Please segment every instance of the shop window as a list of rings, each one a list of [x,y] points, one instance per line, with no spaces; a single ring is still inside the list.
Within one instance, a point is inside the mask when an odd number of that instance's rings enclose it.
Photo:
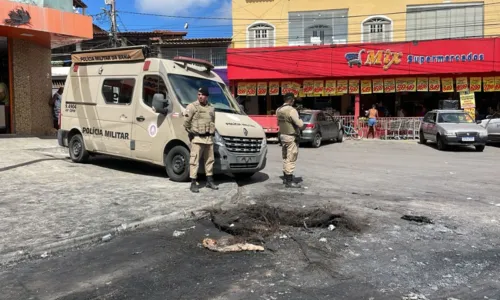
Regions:
[[[372,17],[362,22],[362,42],[392,42],[393,28],[392,20],[386,17],[380,16],[375,16],[377,17]]]
[[[102,93],[106,104],[131,104],[133,96],[133,92],[135,84],[135,79],[105,79],[103,83],[102,89]]]
[[[473,3],[453,3],[430,5],[411,5],[407,6],[406,36],[406,40],[422,40],[443,39],[469,37],[483,37],[484,31],[484,2],[475,2]]]
[[[251,48],[262,47],[273,47],[275,43],[275,27],[268,23],[260,22],[249,26],[247,33],[248,41],[247,47]]]
[[[152,101],[154,94],[159,93],[163,94],[167,99],[167,88],[163,78],[157,75],[145,75],[143,81],[143,101],[147,106],[152,107]]]
[[[342,44],[347,43],[348,31],[348,27],[347,23],[348,17],[348,9],[337,9],[335,10],[311,11],[299,11],[289,12],[288,17],[288,26],[289,30],[288,43],[290,45],[324,44]]]

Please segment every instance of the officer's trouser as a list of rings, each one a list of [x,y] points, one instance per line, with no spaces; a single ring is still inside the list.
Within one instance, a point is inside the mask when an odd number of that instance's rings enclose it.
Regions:
[[[280,137],[282,144],[283,172],[287,175],[293,175],[296,166],[296,162],[298,157],[298,143],[299,141],[297,137],[292,135],[285,135],[281,134]]]
[[[199,167],[199,162],[202,157],[205,163],[205,170],[206,176],[213,176],[214,154],[214,147],[213,143],[211,144],[197,143],[192,143],[191,147],[190,160],[190,179],[196,179]]]

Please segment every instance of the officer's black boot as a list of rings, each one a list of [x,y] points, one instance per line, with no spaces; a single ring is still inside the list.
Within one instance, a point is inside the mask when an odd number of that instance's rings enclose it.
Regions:
[[[293,181],[293,175],[286,175],[286,185],[285,183],[286,188],[301,188],[301,186]]]
[[[191,192],[195,193],[199,193],[199,189],[197,185],[196,179],[192,179],[190,189]]]
[[[284,171],[283,174],[283,184],[286,184],[286,180],[287,176]]]
[[[212,177],[211,176],[207,176],[207,182],[206,186],[211,189],[214,190],[218,190],[218,188],[215,184]]]

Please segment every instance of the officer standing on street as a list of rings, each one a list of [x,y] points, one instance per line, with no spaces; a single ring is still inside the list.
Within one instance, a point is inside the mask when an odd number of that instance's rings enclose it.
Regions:
[[[277,109],[276,113],[278,121],[279,130],[282,147],[283,171],[285,178],[284,184],[288,188],[300,188],[301,186],[294,182],[293,175],[295,168],[298,155],[298,149],[300,136],[300,132],[304,127],[304,123],[299,117],[298,111],[293,106],[296,97],[291,93],[287,93],[284,97],[284,104]]]
[[[201,87],[198,91],[198,97],[196,101],[188,105],[184,113],[184,126],[188,132],[191,141],[190,164],[191,192],[198,193],[199,191],[197,184],[197,176],[200,159],[203,158],[205,162],[205,171],[207,178],[207,184],[206,186],[214,190],[219,190],[213,181],[214,145],[213,139],[215,134],[215,109],[208,101],[209,93],[207,88]]]

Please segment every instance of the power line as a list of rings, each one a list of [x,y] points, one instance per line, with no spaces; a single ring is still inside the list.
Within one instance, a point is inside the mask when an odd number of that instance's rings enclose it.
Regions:
[[[195,16],[168,15],[164,14],[145,13],[128,11],[119,11],[120,13],[138,15],[147,16],[151,16],[168,18],[191,19],[219,20],[237,20],[256,21],[256,19],[248,18],[215,17]],[[373,14],[365,14],[361,15],[358,15],[334,17],[310,17],[311,20],[331,19],[358,18],[364,18],[373,16]],[[456,9],[456,7],[439,7],[437,8],[430,8],[425,10],[426,12],[433,11],[444,11],[449,10]],[[392,15],[407,14],[407,11],[401,11],[399,12],[385,13],[382,15]],[[283,21],[288,21],[290,18],[268,18],[265,20],[272,21],[280,20]],[[498,5],[500,2],[492,2],[483,4],[482,6]],[[299,13],[308,13],[308,11],[302,11]]]

